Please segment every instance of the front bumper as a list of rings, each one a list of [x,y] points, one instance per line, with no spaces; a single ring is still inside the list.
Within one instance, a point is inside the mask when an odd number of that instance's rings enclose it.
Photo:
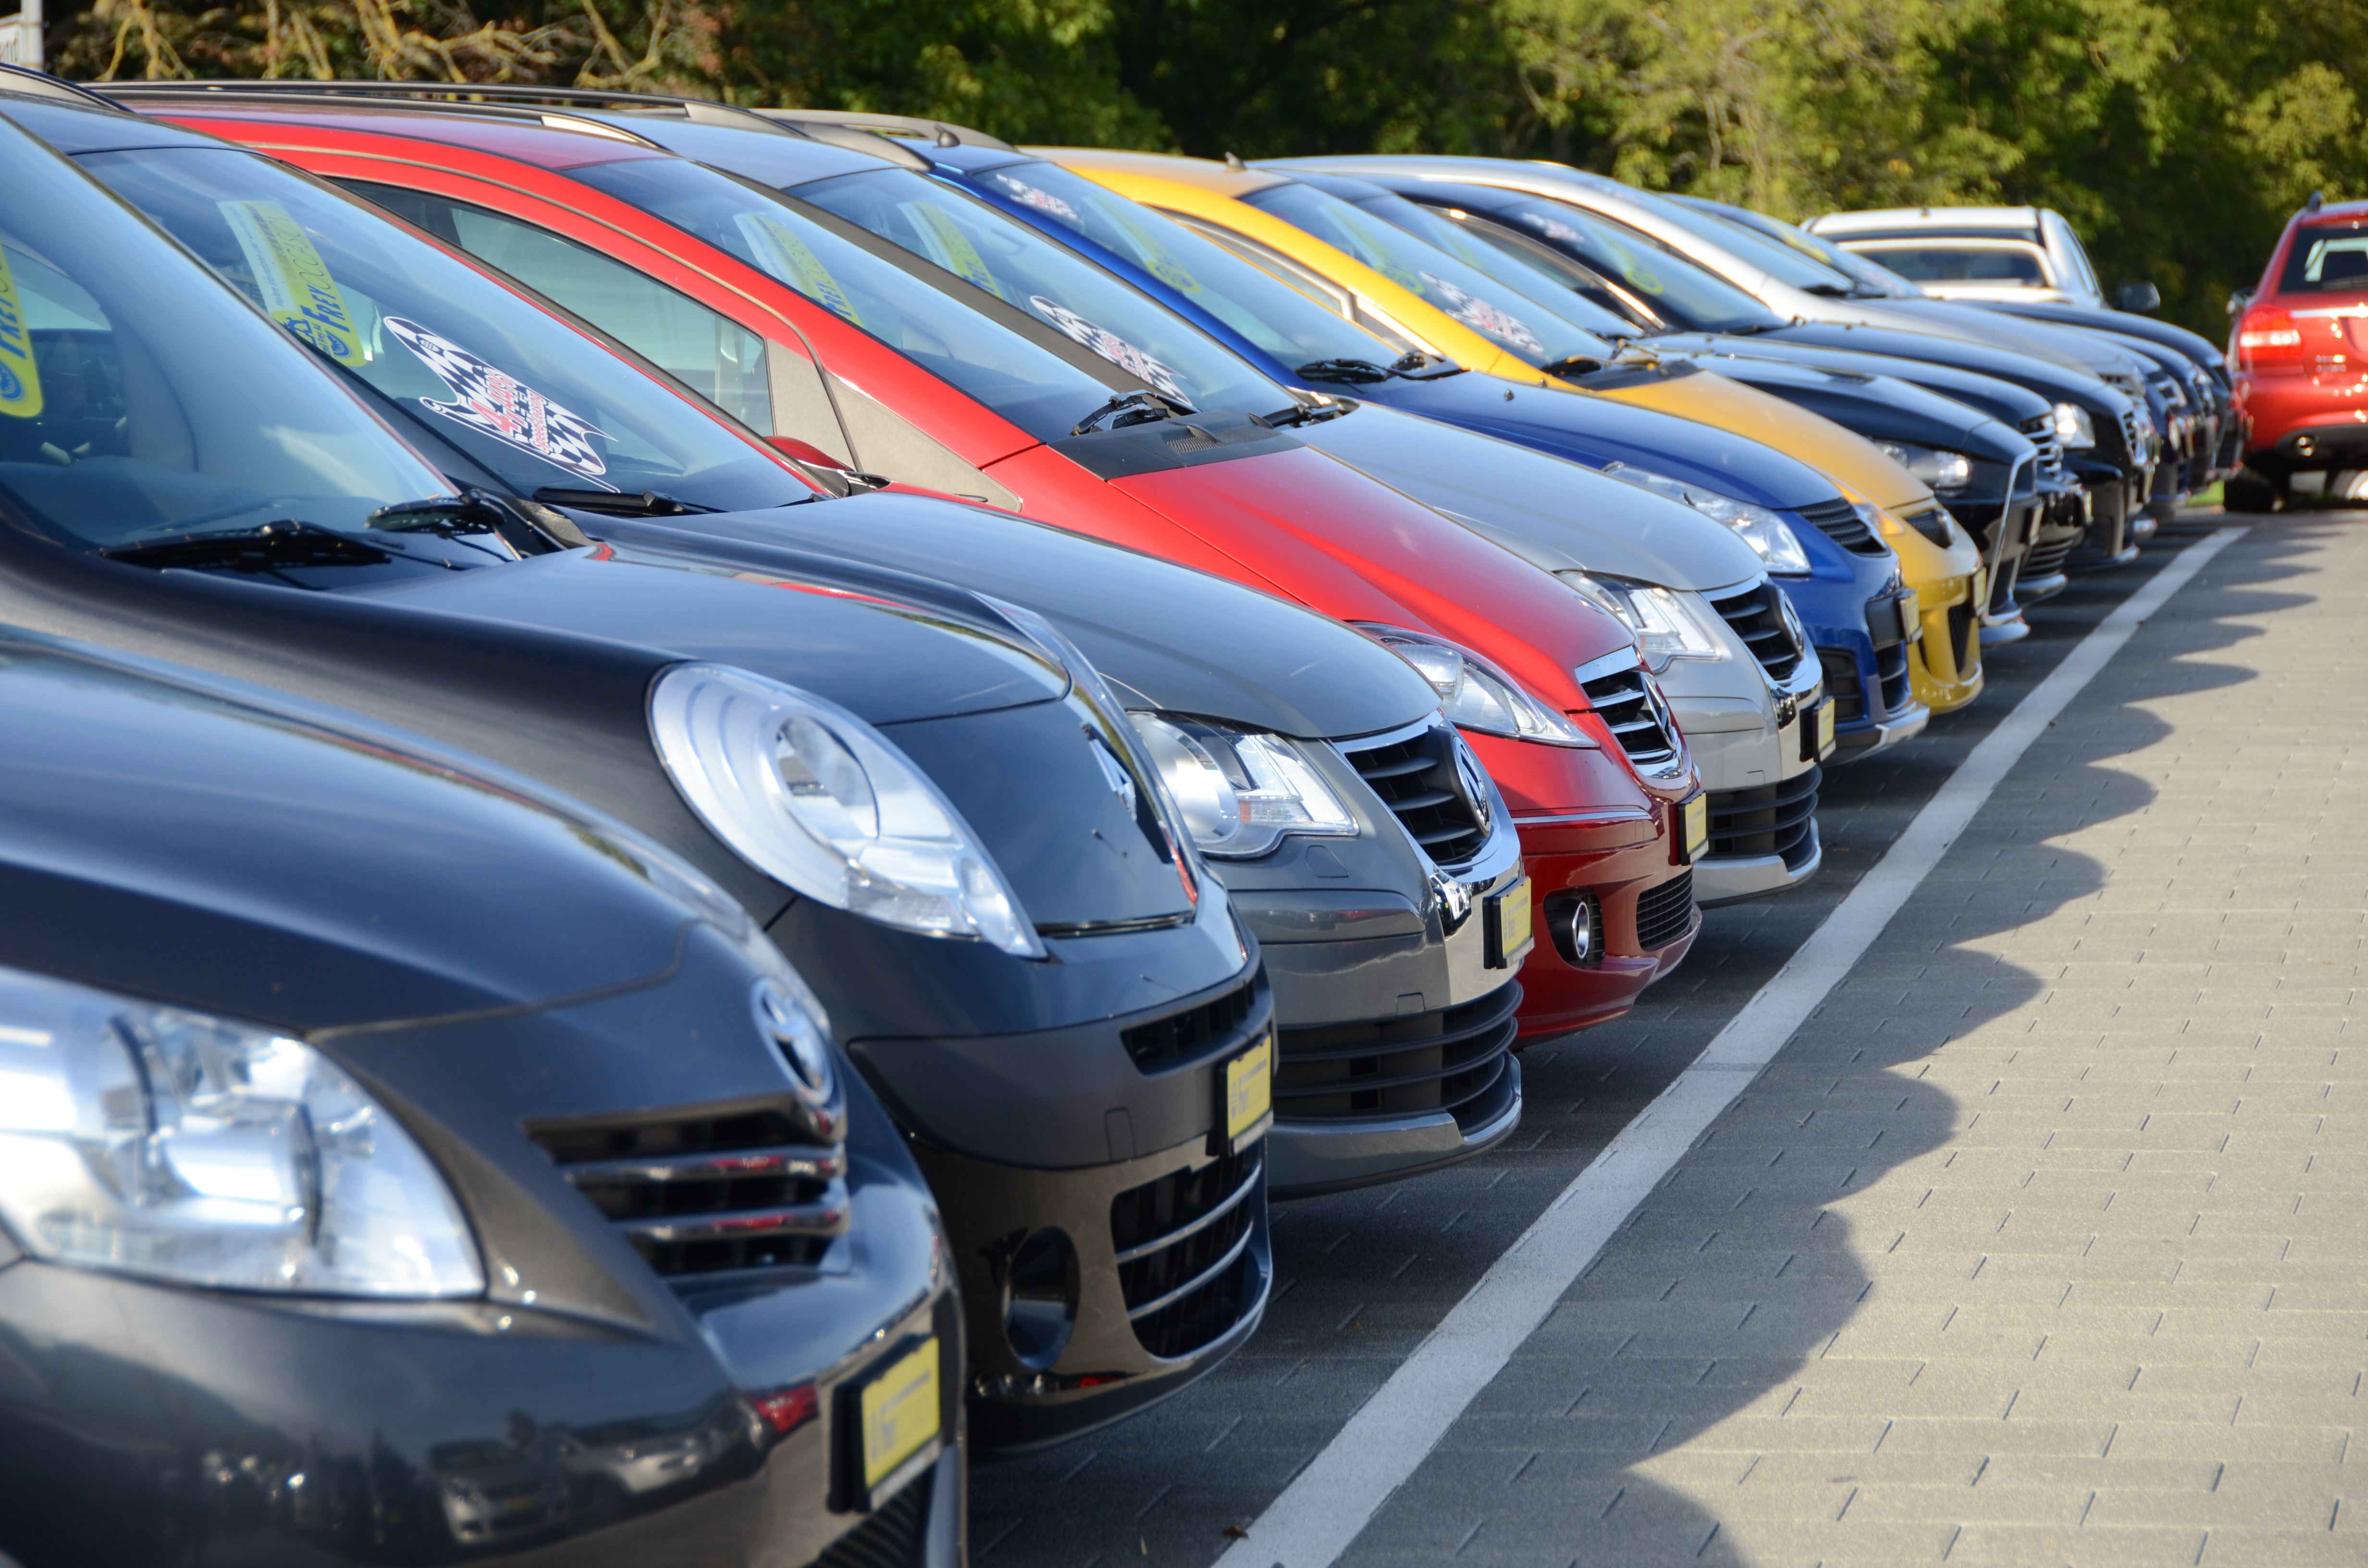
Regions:
[[[1709,795],[1709,844],[1693,869],[1693,896],[1704,907],[1781,892],[1815,876],[1823,861],[1814,812],[1822,778],[1820,765],[1833,754],[1833,742],[1818,743],[1831,701],[1823,689],[1822,667],[1804,656],[1773,691],[1757,664],[1740,658],[1713,664],[1676,660],[1660,678]]]

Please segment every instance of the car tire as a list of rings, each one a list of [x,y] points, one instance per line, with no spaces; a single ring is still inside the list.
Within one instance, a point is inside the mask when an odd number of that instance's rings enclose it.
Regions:
[[[2223,508],[2228,513],[2266,514],[2276,511],[2282,499],[2282,488],[2249,469],[2241,469],[2224,482]]]

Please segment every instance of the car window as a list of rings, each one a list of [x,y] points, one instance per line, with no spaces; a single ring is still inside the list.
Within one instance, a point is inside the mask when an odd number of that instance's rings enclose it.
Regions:
[[[1672,327],[1690,331],[1738,332],[1781,325],[1781,319],[1759,301],[1650,236],[1614,221],[1547,199],[1525,197],[1518,204],[1465,225],[1481,237],[1494,239],[1493,225],[1500,222],[1590,266],[1613,286],[1634,292],[1645,305]]]
[[[800,184],[792,195],[857,224],[1044,322],[1164,393],[1196,407],[1266,415],[1292,405],[1290,394],[1226,348],[1156,301],[1001,210],[913,173],[890,167]]]
[[[1379,217],[1500,283],[1548,306],[1565,320],[1605,338],[1627,335],[1633,329],[1625,318],[1580,294],[1572,299],[1574,275],[1568,267],[1483,242],[1443,215],[1394,194],[1359,200],[1354,205]]]
[[[575,326],[523,303],[511,290],[424,240],[407,234],[370,207],[267,158],[237,149],[182,146],[87,155],[82,164],[319,353],[411,413],[523,495],[543,488],[663,493],[693,505],[727,509],[776,506],[810,497],[813,492],[759,447],[675,392],[660,387]]]
[[[268,320],[68,163],[0,121],[0,165],[8,168],[7,200],[0,205],[0,513],[63,543],[107,549],[280,525],[282,533],[311,528],[359,532],[386,522],[389,552],[405,553],[381,507],[452,494],[448,483]]]
[[[1893,270],[1810,232],[1768,215],[1725,204],[1696,201],[1689,203],[1738,226],[1787,245],[1873,291],[1889,297],[1915,297],[1921,290]]]
[[[1963,282],[2045,288],[2051,285],[2037,254],[2023,248],[1932,243],[1870,247],[1884,265],[1918,284]]]
[[[1060,439],[1110,398],[1110,388],[1081,369],[848,240],[758,187],[686,161],[645,159],[576,169],[571,176],[665,221],[776,278],[1043,440]]]
[[[1618,197],[1763,271],[1775,280],[1814,293],[1831,293],[1850,288],[1850,282],[1841,273],[1775,240],[1648,192],[1622,187]]]
[[[1247,200],[1372,268],[1531,366],[1543,368],[1574,358],[1609,360],[1614,350],[1599,335],[1556,316],[1546,305],[1507,287],[1467,264],[1351,203],[1306,185],[1293,182],[1257,190]]]
[[[2279,287],[2280,293],[2355,293],[2368,291],[2368,225],[2305,225],[2296,231]]]
[[[1410,351],[1411,344],[1379,339],[1293,286],[1176,222],[1053,164],[1037,162],[999,166],[977,177],[981,183],[1144,268],[1286,365],[1295,368],[1320,360],[1369,360],[1385,364]]]

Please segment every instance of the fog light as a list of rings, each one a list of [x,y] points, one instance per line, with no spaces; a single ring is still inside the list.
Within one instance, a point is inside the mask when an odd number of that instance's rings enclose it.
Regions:
[[[1600,903],[1593,893],[1581,892],[1558,893],[1549,897],[1544,903],[1543,923],[1556,950],[1566,962],[1577,967],[1594,967],[1600,963],[1602,949],[1602,923]]]
[[[1022,1364],[1040,1371],[1058,1362],[1074,1327],[1079,1301],[1079,1269],[1074,1245],[1064,1231],[1046,1229],[1030,1233],[1012,1253],[1004,1271],[1004,1327],[1013,1353]]]

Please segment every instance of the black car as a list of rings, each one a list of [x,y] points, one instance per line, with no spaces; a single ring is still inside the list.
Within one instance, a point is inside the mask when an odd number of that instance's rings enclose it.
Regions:
[[[1268,1146],[1269,1189],[1286,1197],[1390,1180],[1470,1158],[1501,1142],[1520,1120],[1520,1068],[1511,1057],[1520,954],[1493,951],[1476,908],[1521,879],[1517,832],[1475,756],[1440,716],[1437,690],[1370,640],[1304,609],[1212,576],[986,508],[879,494],[821,468],[814,477],[850,493],[838,504],[633,518],[575,508],[578,523],[602,540],[696,549],[685,534],[808,551],[961,583],[1047,615],[1117,687],[1235,911],[1264,946],[1279,1028],[1275,1127]],[[260,303],[270,291],[219,208],[222,200],[271,200],[295,215],[339,290],[468,345],[546,346],[545,365],[583,361],[586,324],[544,319],[373,207],[338,198],[285,167],[192,131],[118,113],[30,110],[56,141]],[[787,422],[785,356],[643,273],[548,242],[530,245],[500,216],[381,188],[376,194],[448,242],[472,238],[518,265],[586,291],[723,407],[771,427]],[[550,477],[538,458],[484,444],[478,452],[522,492]],[[538,386],[575,403],[584,376]],[[1384,1110],[1360,1082],[1393,1079]],[[395,362],[378,360],[363,373],[386,387]],[[636,372],[594,354],[608,377]]]
[[[593,545],[562,505],[651,514],[806,503],[812,489],[691,398],[609,373],[566,404],[532,379],[563,368],[513,343],[507,371],[404,316],[363,320],[352,293],[308,294],[317,258],[283,207],[225,197],[220,211],[288,293],[287,312],[363,357],[399,345],[394,392],[326,369],[138,215],[13,124],[0,126],[12,197],[0,222],[14,299],[32,323],[33,395],[0,420],[0,619],[152,653],[343,706],[490,757],[616,816],[693,862],[756,918],[808,978],[942,1199],[970,1318],[976,1429],[998,1443],[1055,1440],[1188,1383],[1253,1333],[1270,1285],[1263,1183],[1272,1007],[1258,960],[1113,693],[1048,622],[918,578],[662,529]],[[526,451],[553,472],[534,500],[499,478],[499,453]]]
[[[395,733],[252,688],[17,631],[0,637],[0,1558],[30,1568],[351,1561],[447,1562],[536,1546],[547,1563],[613,1562],[701,1540],[723,1561],[825,1553],[950,1568],[962,1559],[962,1324],[933,1201],[894,1125],[830,1041],[825,1009],[738,905],[676,856],[517,777]],[[27,260],[12,214],[7,266]]]

